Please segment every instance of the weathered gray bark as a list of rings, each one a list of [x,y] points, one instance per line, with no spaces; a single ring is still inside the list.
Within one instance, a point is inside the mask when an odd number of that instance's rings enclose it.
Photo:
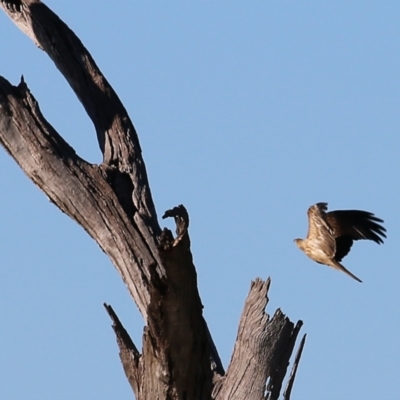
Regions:
[[[226,375],[202,314],[202,306],[197,287],[197,279],[190,249],[189,218],[185,207],[179,206],[167,211],[163,217],[174,217],[177,228],[176,237],[168,230],[160,228],[151,195],[137,134],[122,104],[78,38],[54,13],[38,0],[0,0],[0,6],[22,31],[47,53],[72,87],[94,124],[103,158],[102,165],[93,165],[80,158],[45,119],[23,80],[16,88],[0,76],[0,142],[33,182],[63,211],[82,226],[110,258],[126,284],[146,323],[141,355],[110,305],[104,305],[113,322],[124,370],[138,400],[171,399],[248,399],[278,398],[289,360],[301,323],[295,326],[279,310],[270,321],[265,312],[269,282],[256,281],[252,285],[241,320],[234,353]],[[266,398],[264,387],[269,381]],[[288,397],[292,388],[288,384]]]
[[[278,309],[271,320],[264,310],[268,302],[268,292],[271,280],[263,281],[257,279],[251,286],[240,321],[238,333],[231,361],[225,376],[222,388],[215,387],[213,394],[218,399],[224,399],[237,400],[241,399],[258,400],[264,399],[273,400],[278,399],[289,362],[298,333],[302,325],[301,320],[295,325]],[[295,370],[292,377],[294,381]],[[266,388],[266,381],[269,380]]]

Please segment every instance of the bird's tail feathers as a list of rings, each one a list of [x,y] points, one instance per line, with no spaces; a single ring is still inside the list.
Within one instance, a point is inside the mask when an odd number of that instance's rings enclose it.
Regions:
[[[336,269],[343,272],[357,281],[361,283],[362,283],[362,281],[341,264],[335,260],[332,260],[333,262],[331,266]]]

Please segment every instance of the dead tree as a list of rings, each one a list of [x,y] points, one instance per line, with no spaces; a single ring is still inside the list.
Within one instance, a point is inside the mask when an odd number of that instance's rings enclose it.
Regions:
[[[41,49],[48,54],[70,85],[94,124],[103,158],[101,165],[93,165],[80,158],[73,149],[44,118],[34,97],[23,80],[16,87],[0,76],[0,142],[28,176],[49,198],[56,206],[83,227],[109,257],[121,276],[145,321],[142,350],[138,350],[110,305],[104,305],[112,320],[123,367],[137,400],[173,399],[202,400],[206,399],[273,400],[279,397],[289,362],[302,321],[295,325],[278,309],[271,319],[265,312],[270,281],[257,280],[252,283],[241,318],[236,342],[229,366],[225,372],[202,314],[202,304],[198,293],[196,271],[193,263],[188,232],[189,216],[184,206],[180,205],[165,212],[163,218],[172,217],[176,224],[176,235],[159,226],[136,131],[123,105],[79,39],[50,9],[38,0],[0,0],[0,6],[19,28]],[[304,342],[303,338],[283,397],[288,400]]]

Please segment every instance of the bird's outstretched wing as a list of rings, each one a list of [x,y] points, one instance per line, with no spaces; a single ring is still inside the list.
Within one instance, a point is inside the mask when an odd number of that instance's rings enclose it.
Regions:
[[[349,252],[354,240],[371,240],[379,244],[384,243],[382,238],[386,238],[386,230],[380,223],[384,222],[373,214],[369,212],[357,210],[339,210],[327,213],[326,218],[336,240],[336,249],[335,260],[340,262]]]
[[[327,216],[326,212],[327,208],[327,203],[318,203],[308,208],[308,213],[309,227],[307,237],[307,241],[313,244],[313,247],[317,247],[325,253],[329,257],[333,257],[336,251],[336,245],[335,241],[334,232],[330,226],[327,220]]]
[[[361,280],[344,267],[340,262],[349,252],[354,240],[358,240],[362,239],[371,240],[379,244],[383,242],[383,238],[386,238],[386,230],[381,224],[383,221],[370,212],[355,210],[340,210],[327,213],[327,203],[317,203],[308,209],[309,228],[307,238],[295,240],[297,246],[309,257],[316,262],[332,267],[345,273],[361,283]]]

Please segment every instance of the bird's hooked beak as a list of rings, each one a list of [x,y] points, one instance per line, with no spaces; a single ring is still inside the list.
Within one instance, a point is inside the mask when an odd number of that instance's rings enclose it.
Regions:
[[[298,238],[294,239],[294,241],[298,248],[302,249],[302,244],[303,240]]]

